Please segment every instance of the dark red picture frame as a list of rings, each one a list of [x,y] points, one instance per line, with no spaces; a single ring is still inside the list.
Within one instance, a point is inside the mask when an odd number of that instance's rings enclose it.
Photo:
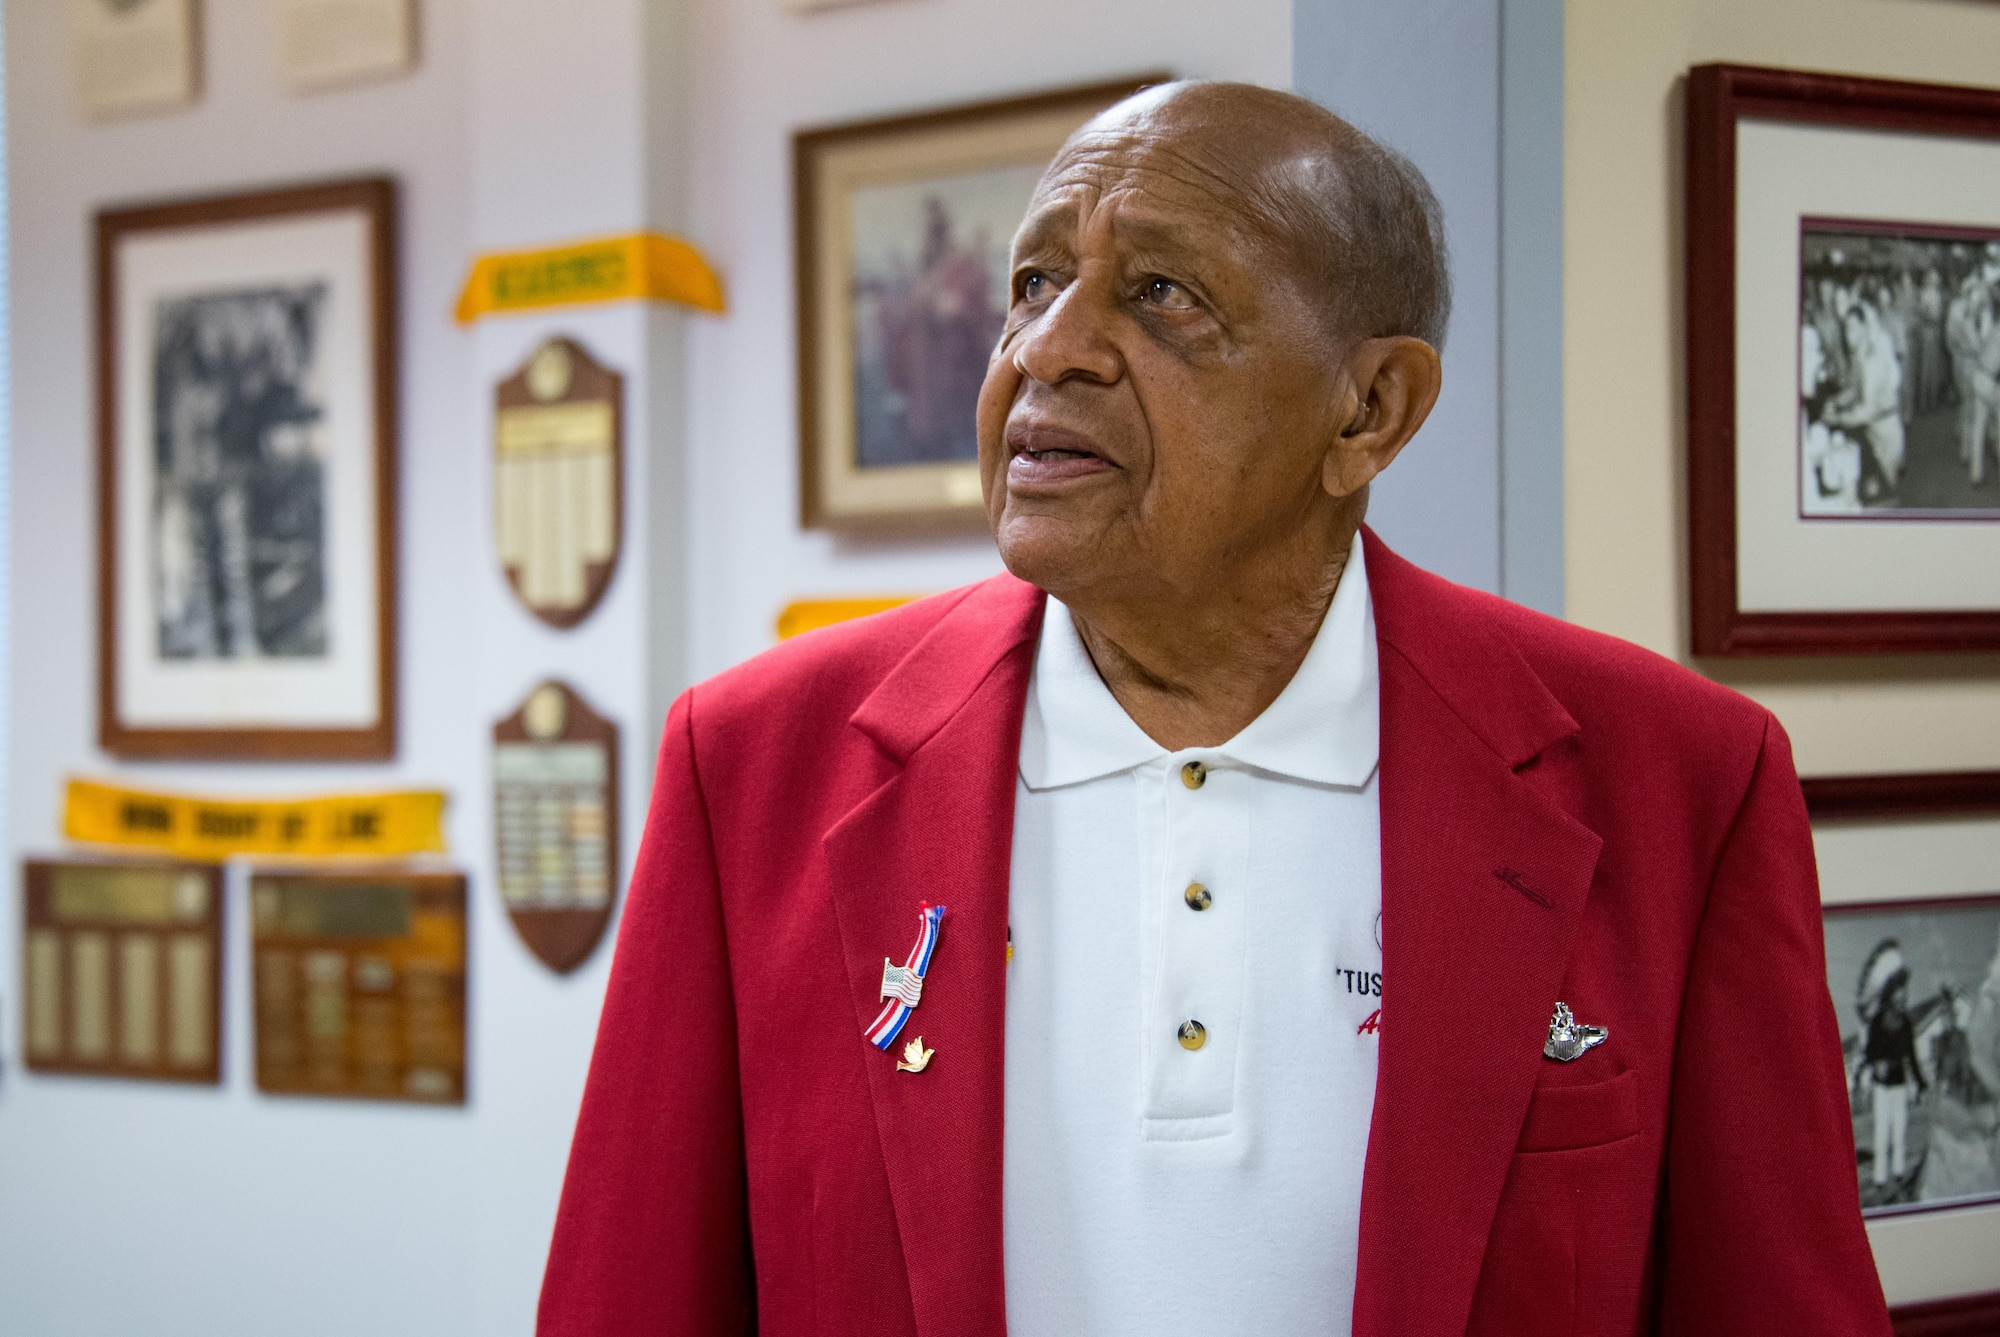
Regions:
[[[1801,781],[1809,814],[1814,820],[1884,818],[1962,813],[2000,809],[2000,771],[1956,772],[1807,777]]]
[[[2000,140],[2000,90],[1926,84],[1714,63],[1695,67],[1688,75],[1686,106],[1686,297],[1689,535],[1692,650],[1699,657],[2000,651],[2000,611],[1744,613],[1737,605],[1735,386],[1736,126],[1744,118]]]
[[[1989,1337],[2000,1332],[2000,1292],[1989,1292],[1951,1298],[1903,1305],[1890,1310],[1895,1337]]]

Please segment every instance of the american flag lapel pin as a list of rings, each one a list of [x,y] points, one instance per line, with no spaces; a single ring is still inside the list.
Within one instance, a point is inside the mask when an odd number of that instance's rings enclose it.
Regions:
[[[886,1053],[900,1035],[921,999],[924,978],[935,950],[945,906],[920,904],[920,927],[916,940],[902,966],[885,957],[880,994],[885,1006],[866,1031],[868,1042]],[[920,1037],[914,1047],[922,1057],[906,1049],[905,1061],[898,1064],[898,1070],[917,1072],[926,1067],[934,1049],[923,1049]]]

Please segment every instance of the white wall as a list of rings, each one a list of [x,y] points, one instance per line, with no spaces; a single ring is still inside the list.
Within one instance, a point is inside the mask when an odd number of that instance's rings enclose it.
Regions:
[[[58,848],[60,778],[78,770],[163,786],[246,794],[422,784],[449,790],[452,858],[471,878],[470,1101],[462,1111],[263,1097],[253,1091],[245,923],[235,885],[226,970],[225,1083],[211,1091],[29,1075],[15,1064],[14,912],[0,924],[0,1050],[11,1060],[0,1084],[0,1330],[22,1333],[519,1333],[527,1330],[610,952],[566,979],[551,976],[519,944],[491,889],[487,730],[542,676],[561,673],[624,725],[625,855],[629,862],[646,798],[653,740],[649,645],[662,607],[670,619],[680,590],[652,598],[652,450],[677,460],[679,421],[657,422],[655,353],[674,338],[673,320],[629,304],[456,328],[449,315],[472,249],[637,228],[650,222],[648,156],[657,141],[639,0],[592,0],[555,23],[526,0],[430,0],[423,6],[423,62],[415,76],[365,89],[295,99],[278,86],[276,7],[259,0],[207,0],[203,99],[184,114],[90,127],[72,113],[66,8],[62,0],[21,0],[6,7],[12,197],[15,486],[13,612],[25,637],[10,676],[9,855]],[[401,182],[401,749],[393,764],[320,767],[116,764],[94,748],[92,444],[88,252],[92,211],[109,204],[381,171]],[[574,633],[548,631],[517,608],[491,558],[487,453],[489,386],[553,330],[574,333],[626,374],[631,428],[626,559],[602,607]]]
[[[1073,4],[1036,0],[1002,12],[971,0],[906,0],[801,19],[776,0],[593,0],[552,11],[533,0],[424,0],[421,69],[410,79],[307,99],[287,96],[277,82],[275,7],[264,0],[205,0],[204,97],[186,113],[90,127],[72,113],[65,0],[12,0],[5,9],[12,238],[15,496],[8,858],[57,848],[61,776],[80,771],[162,786],[249,794],[419,784],[450,789],[452,860],[471,874],[470,1103],[461,1111],[269,1098],[253,1091],[241,886],[235,886],[227,965],[225,1082],[212,1091],[31,1075],[19,1069],[13,899],[0,934],[0,1332],[29,1334],[526,1333],[609,954],[558,980],[528,958],[491,888],[487,731],[538,677],[559,672],[625,725],[626,861],[636,846],[657,720],[671,691],[767,646],[775,611],[800,593],[939,589],[998,569],[988,542],[844,544],[796,530],[789,135],[794,126],[1164,68],[1285,85],[1290,73],[1290,0],[1099,4],[1079,36]],[[116,764],[94,747],[94,546],[88,247],[92,211],[111,204],[381,170],[401,180],[402,747],[395,763],[333,767]],[[519,612],[491,560],[486,459],[490,384],[550,331],[574,333],[629,377],[627,554],[604,604],[582,628],[557,634]],[[471,251],[652,225],[690,232],[724,271],[734,310],[722,319],[623,305],[454,326],[448,315]],[[1017,34],[1053,31],[1062,43],[1023,42]]]
[[[446,316],[464,262],[468,200],[465,128],[467,9],[452,0],[431,0],[425,18],[426,65],[417,77],[366,91],[295,100],[278,91],[275,8],[254,0],[211,0],[205,7],[206,95],[190,112],[93,128],[73,113],[66,3],[19,0],[5,9],[11,174],[14,489],[11,596],[18,638],[8,687],[15,728],[9,758],[10,882],[20,853],[58,848],[60,781],[67,772],[116,774],[135,782],[234,792],[442,783],[462,799],[481,783],[478,707],[442,671],[476,635],[470,590],[483,580],[486,551],[467,393],[466,342]],[[403,182],[401,301],[403,486],[401,672],[405,704],[400,758],[393,765],[336,767],[114,766],[94,748],[94,519],[89,253],[91,214],[101,205],[386,170]],[[243,915],[232,912],[226,982],[226,1082],[218,1089],[175,1090],[135,1083],[34,1077],[18,1067],[15,913],[11,896],[0,934],[7,1062],[0,1104],[0,1327],[23,1334],[463,1331],[475,1265],[469,1210],[481,1189],[477,1131],[492,1115],[479,1070],[469,1109],[424,1111],[258,1097],[251,1088]],[[506,966],[505,924],[481,914],[474,988]],[[461,853],[482,843],[462,802],[451,815],[451,843]]]
[[[1001,569],[990,539],[858,541],[799,531],[789,135],[795,127],[857,119],[1152,70],[1290,86],[1291,0],[1091,0],[1026,0],[1002,6],[971,0],[904,0],[793,18],[777,0],[696,0],[690,227],[725,272],[732,309],[727,321],[693,323],[690,329],[690,673],[704,677],[772,643],[772,620],[784,603],[816,594],[930,592],[981,578]]]

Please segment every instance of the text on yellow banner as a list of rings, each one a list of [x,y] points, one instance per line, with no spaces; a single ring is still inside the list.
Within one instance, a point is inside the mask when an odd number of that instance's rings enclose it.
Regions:
[[[631,299],[674,301],[717,313],[725,310],[721,283],[701,253],[688,242],[654,233],[637,233],[546,248],[477,256],[458,301],[455,315],[462,324],[490,314],[501,314],[564,305]]]
[[[441,791],[407,791],[277,800],[222,799],[137,790],[72,778],[66,788],[64,835],[79,842],[160,850],[187,858],[214,860],[239,855],[263,855],[391,857],[445,850],[441,821],[446,796]]]

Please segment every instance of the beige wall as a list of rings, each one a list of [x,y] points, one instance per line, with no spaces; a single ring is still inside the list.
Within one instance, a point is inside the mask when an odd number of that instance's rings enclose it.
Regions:
[[[1681,188],[1682,78],[1690,65],[1718,61],[2000,86],[2000,5],[1959,0],[1569,0],[1565,51],[1565,463],[1567,612],[1573,620],[1687,659]],[[1927,659],[1704,663],[1698,667],[1771,707],[1792,733],[1802,774],[2000,769],[2000,656]],[[1817,832],[1822,875],[1830,901],[1963,892],[2000,887],[2000,821],[1962,820],[1920,823],[1846,824]],[[2000,1287],[2000,1209],[1879,1220],[1870,1232],[1892,1303]]]
[[[1725,61],[1946,82],[2000,85],[2000,5],[1947,0],[1572,0],[1567,9],[1565,200],[1565,412],[1568,614],[1572,619],[1685,659],[1687,644],[1680,196],[1682,77],[1690,64]],[[1889,661],[1709,662],[1703,668],[1774,709],[1793,736],[1803,774],[2000,768],[2000,657]]]

